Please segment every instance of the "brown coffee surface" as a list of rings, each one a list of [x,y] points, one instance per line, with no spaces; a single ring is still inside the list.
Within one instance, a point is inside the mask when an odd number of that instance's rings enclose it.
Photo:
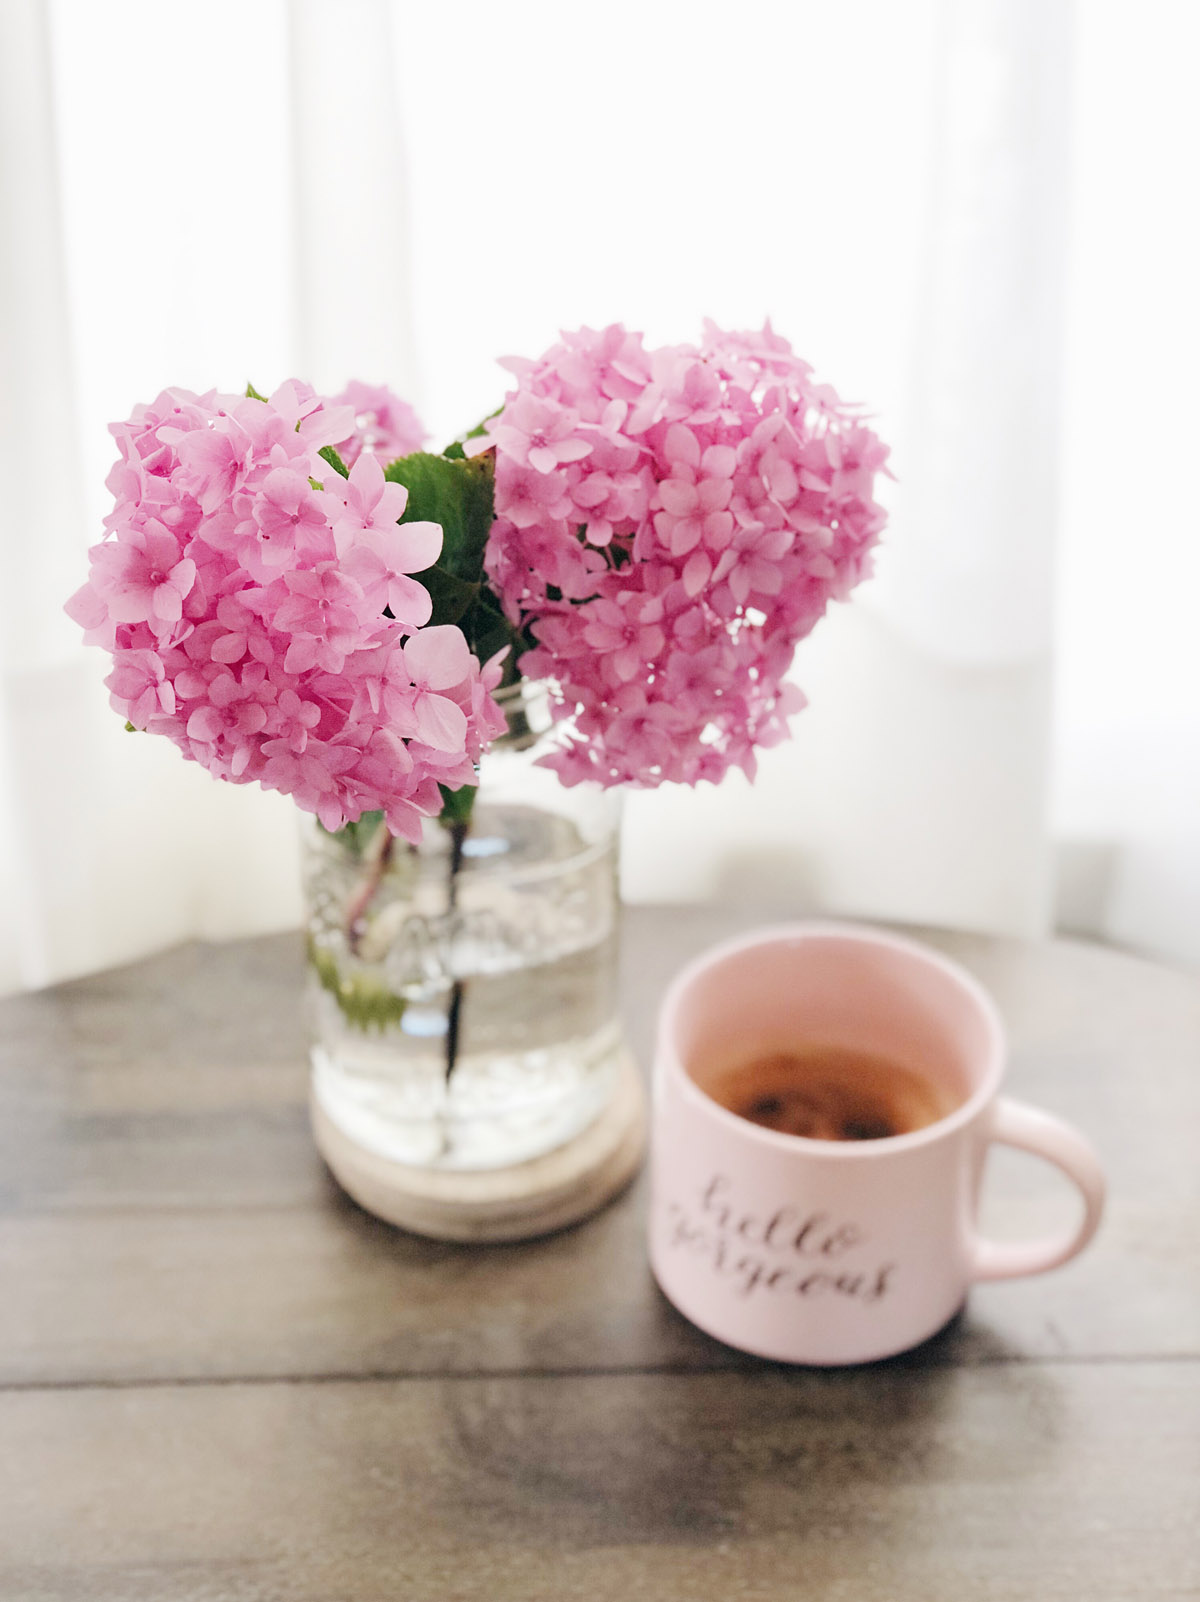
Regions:
[[[767,1128],[812,1139],[835,1141],[866,1141],[904,1134],[933,1124],[953,1110],[956,1102],[941,1086],[897,1062],[852,1048],[816,1046],[758,1056],[714,1076],[706,1087],[715,1100],[739,1116]]]

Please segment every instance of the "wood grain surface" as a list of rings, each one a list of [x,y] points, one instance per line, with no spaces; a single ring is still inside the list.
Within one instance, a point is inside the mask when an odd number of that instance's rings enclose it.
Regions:
[[[978,1288],[966,1313],[925,1347],[883,1366],[821,1374],[757,1363],[698,1333],[664,1304],[644,1266],[641,1185],[586,1225],[525,1246],[460,1248],[409,1238],[363,1215],[325,1176],[307,1133],[298,938],[183,948],[133,967],[0,1003],[0,1600],[101,1599],[629,1598],[1064,1599],[1200,1598],[1200,980],[1117,953],[1074,943],[1027,944],[921,931],[972,969],[995,994],[1013,1041],[1009,1090],[1079,1123],[1099,1146],[1113,1182],[1109,1215],[1095,1246],[1068,1269],[1041,1279]],[[625,1003],[634,1050],[647,1061],[655,1006],[665,981],[693,952],[757,920],[752,914],[641,908],[627,914]],[[999,1152],[989,1173],[985,1223],[998,1235],[1042,1232],[1076,1205],[1062,1180],[1033,1160]]]

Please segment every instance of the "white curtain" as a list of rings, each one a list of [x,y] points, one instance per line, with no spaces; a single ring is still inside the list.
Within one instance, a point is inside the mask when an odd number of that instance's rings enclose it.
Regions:
[[[128,960],[194,935],[220,936],[293,922],[299,915],[294,814],[280,798],[215,784],[156,739],[126,734],[107,705],[102,654],[83,649],[60,607],[86,573],[85,549],[98,535],[113,451],[105,425],[168,384],[242,386],[251,373],[281,376],[292,364],[288,102],[282,7],[217,0],[203,8],[2,0],[0,221],[5,279],[0,304],[3,510],[0,514],[0,659],[3,669],[0,733],[0,925],[0,989],[35,985]]]
[[[1200,421],[1200,223],[1196,177],[1200,130],[1195,64],[1200,56],[1200,10],[1182,0],[1134,6],[1115,0],[1081,0],[1076,48],[1071,270],[1064,331],[1065,373],[1057,630],[1055,837],[1061,845],[1060,910],[1064,924],[1200,966],[1200,626],[1200,520],[1194,488]]]
[[[494,356],[542,349],[562,326],[622,319],[658,340],[691,338],[706,313],[733,327],[772,319],[844,394],[869,401],[894,449],[893,523],[875,580],[802,648],[796,675],[812,701],[755,785],[631,797],[623,876],[631,898],[741,897],[780,912],[835,911],[1035,934],[1063,921],[1180,958],[1200,961],[1200,661],[1186,608],[1200,555],[1184,473],[1197,431],[1196,247],[1181,193],[1200,120],[1186,75],[1200,26],[1184,0],[1131,7],[1122,0],[855,0],[690,9],[610,1],[601,12],[525,0],[440,7],[377,0],[212,0],[202,9],[135,0],[1,0],[0,172],[3,509],[0,532],[0,989],[38,984],[133,958],[175,940],[285,926],[298,920],[295,814],[282,798],[214,784],[163,742],[125,734],[105,704],[102,656],[81,649],[58,607],[79,581],[105,505],[109,421],[167,384],[269,387],[292,372],[332,387],[352,376],[393,383],[445,437],[493,409],[505,383]]]

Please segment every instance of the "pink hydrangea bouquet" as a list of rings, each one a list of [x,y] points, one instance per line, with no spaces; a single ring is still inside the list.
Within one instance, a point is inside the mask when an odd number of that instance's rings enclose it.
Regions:
[[[509,620],[536,642],[520,664],[523,672],[550,682],[563,732],[561,748],[550,760],[566,783],[590,778],[603,784],[719,781],[733,764],[754,776],[756,751],[785,737],[787,715],[802,705],[800,692],[784,681],[797,643],[864,576],[885,515],[873,498],[874,480],[888,453],[879,441],[768,325],[760,334],[726,334],[709,323],[702,344],[647,351],[640,336],[616,327],[567,335],[538,361],[510,361],[518,385],[468,451],[486,448],[495,455],[495,521],[485,553],[486,572]]]
[[[701,343],[652,349],[621,326],[569,333],[537,360],[509,360],[516,384],[486,423],[439,455],[422,451],[423,433],[410,407],[386,391],[357,384],[328,399],[291,380],[267,397],[167,390],[112,429],[120,454],[108,480],[115,502],[85,584],[66,606],[89,640],[112,653],[111,703],[131,728],[162,734],[221,780],[283,791],[331,831],[382,815],[393,835],[417,840],[424,817],[466,815],[481,753],[506,725],[493,693],[523,675],[546,683],[559,738],[547,761],[567,785],[589,779],[604,785],[718,782],[733,765],[754,776],[756,750],[779,742],[804,698],[786,679],[797,643],[866,575],[885,516],[873,493],[888,451],[868,426],[771,329],[730,335],[707,323]]]

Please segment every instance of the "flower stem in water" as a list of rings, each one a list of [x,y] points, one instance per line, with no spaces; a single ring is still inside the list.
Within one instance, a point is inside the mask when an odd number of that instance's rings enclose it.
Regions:
[[[460,1019],[465,987],[464,980],[456,976],[453,981],[447,1015],[445,1059],[445,1078],[448,1085],[457,1062]],[[464,845],[469,825],[466,820],[456,820],[449,827],[451,838],[451,848],[448,893],[449,911],[453,913],[457,904],[458,877],[461,866]]]
[[[376,837],[371,846],[368,869],[345,909],[345,926],[348,948],[356,956],[366,927],[364,917],[390,866],[396,840],[385,823],[381,823]]]
[[[452,915],[457,908],[459,876],[476,792],[475,787],[464,787],[456,791],[442,790],[443,806],[440,820],[449,833],[451,842],[447,894],[448,910]],[[452,983],[447,1015],[445,1041],[445,1080],[448,1086],[458,1059],[461,1014],[465,995],[465,981],[456,975]],[[451,933],[451,949],[454,944],[453,927]]]

